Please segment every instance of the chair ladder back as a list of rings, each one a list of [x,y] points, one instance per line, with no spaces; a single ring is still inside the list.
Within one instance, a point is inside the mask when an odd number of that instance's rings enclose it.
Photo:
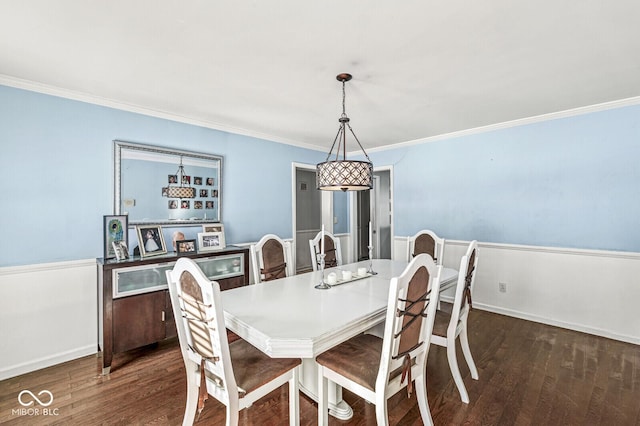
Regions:
[[[196,280],[191,273],[187,271],[183,271],[180,277],[181,301],[181,307],[182,319],[185,323],[185,327],[188,333],[189,348],[199,355],[204,359],[218,361],[219,347],[219,341],[216,341],[215,324],[215,312],[213,312],[212,305],[205,303],[201,289]]]
[[[405,296],[397,298],[396,315],[398,318],[397,323],[402,325],[393,335],[394,341],[394,355],[391,357],[395,360],[402,360],[402,373],[401,382],[407,381],[407,391],[409,396],[411,396],[413,389],[411,373],[411,367],[415,357],[415,351],[425,343],[422,339],[422,332],[423,318],[427,316],[426,309],[429,303],[430,294],[428,286],[429,282],[429,272],[425,267],[421,266],[414,274],[409,283]]]
[[[425,361],[420,356],[428,351],[438,298],[439,278],[437,266],[427,255],[423,254],[415,258],[405,272],[409,271],[407,275],[393,279],[385,330],[385,339],[391,339],[390,347],[387,352],[383,348],[383,356],[380,374],[386,374],[389,380],[389,374],[400,367],[402,371],[398,385],[407,384],[407,392],[410,397],[413,390],[411,371],[417,363]],[[389,353],[388,365],[384,366],[385,352]],[[434,285],[438,286],[434,292]],[[379,377],[379,381],[385,378]]]
[[[474,281],[475,271],[477,265],[476,258],[476,248],[474,247],[468,259],[467,268],[464,284],[463,307],[468,304],[470,310],[473,308],[472,303],[472,285]]]
[[[261,248],[262,267],[260,268],[260,272],[264,277],[261,281],[269,281],[286,277],[287,275],[287,266],[285,254],[285,247],[280,242],[275,239],[268,239]]]
[[[216,316],[220,310],[213,292],[219,289],[218,284],[210,281],[200,272],[200,282],[187,268],[191,267],[198,268],[191,259],[181,259],[177,265],[192,263],[180,273],[176,286],[180,317],[175,319],[181,323],[178,327],[180,336],[185,338],[186,354],[191,361],[199,366],[199,375],[200,379],[198,396],[197,411],[198,418],[203,409],[205,401],[209,398],[208,384],[215,387],[218,395],[224,394],[228,395],[229,388],[237,389],[231,365],[226,365],[226,371],[223,360],[228,358],[228,346],[225,348],[227,357],[223,356],[224,351],[221,345],[228,345],[224,326],[224,319]],[[170,290],[175,288],[170,284]],[[172,295],[172,304],[174,299]]]
[[[432,236],[428,234],[421,234],[415,239],[413,252],[412,254],[413,258],[419,254],[424,253],[429,254],[433,259],[437,263],[436,242]]]

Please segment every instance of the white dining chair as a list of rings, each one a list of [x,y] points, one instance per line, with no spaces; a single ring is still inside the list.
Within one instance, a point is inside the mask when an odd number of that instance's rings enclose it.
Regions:
[[[325,231],[324,233],[325,237],[324,239],[325,245],[324,249],[325,253],[325,267],[328,268],[342,265],[342,255],[340,243],[340,240],[332,234]],[[320,243],[322,232],[319,232],[313,239],[309,240],[310,251],[312,267],[314,271],[318,270],[320,263],[321,245]]]
[[[451,313],[441,310],[437,311],[431,343],[439,346],[446,347],[449,366],[461,398],[464,403],[469,403],[469,397],[460,372],[456,354],[456,340],[459,336],[464,357],[468,365],[472,378],[478,380],[479,376],[469,346],[467,326],[468,315],[472,305],[472,296],[478,262],[477,241],[472,241],[469,245],[465,254],[461,259],[459,272],[453,304]]]
[[[414,379],[417,400],[423,424],[433,425],[427,398],[426,381],[426,369],[428,353],[439,293],[441,266],[437,266],[427,254],[420,254],[413,259],[400,276],[391,279],[384,328],[383,338],[368,334],[358,335],[317,356],[319,389],[318,394],[318,425],[328,425],[328,379],[358,395],[376,406],[376,419],[378,425],[388,425],[387,399],[406,387],[410,396],[412,392]]]
[[[250,247],[253,267],[253,271],[254,283],[263,282],[294,275],[294,267],[292,259],[291,242],[285,241],[276,235],[272,234],[266,234],[258,242]]]
[[[408,238],[408,246],[407,259],[409,262],[412,258],[421,253],[426,253],[430,255],[438,265],[442,265],[443,263],[445,239],[437,236],[437,234],[430,230],[421,230],[414,235]]]
[[[300,359],[271,358],[241,338],[231,343],[227,341],[223,310],[221,304],[219,284],[207,278],[194,261],[188,258],[180,258],[173,269],[166,272],[170,296],[177,328],[179,341],[187,376],[187,401],[182,425],[192,425],[196,415],[200,413],[209,394],[226,406],[226,425],[238,425],[239,411],[288,382],[289,386],[289,425],[299,425],[299,389],[298,384]]]

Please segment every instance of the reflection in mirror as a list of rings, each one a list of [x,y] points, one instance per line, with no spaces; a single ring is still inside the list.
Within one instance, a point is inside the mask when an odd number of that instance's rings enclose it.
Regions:
[[[333,193],[333,206],[334,226],[333,230],[334,234],[340,234],[349,232],[348,222],[349,214],[349,192],[335,191]]]
[[[220,221],[222,188],[221,181],[222,156],[172,149],[115,140],[114,145],[114,195],[115,214],[129,214],[129,224],[160,223],[185,223],[216,222]],[[179,190],[182,186],[185,190]]]

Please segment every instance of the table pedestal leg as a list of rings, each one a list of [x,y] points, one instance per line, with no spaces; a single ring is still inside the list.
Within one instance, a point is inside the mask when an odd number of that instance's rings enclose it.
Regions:
[[[342,398],[342,388],[329,380],[328,385],[329,414],[338,419],[343,420],[349,420],[353,415],[353,410]],[[314,359],[302,359],[302,371],[300,377],[300,390],[313,400],[317,402],[317,393],[318,389],[317,376],[317,365]]]

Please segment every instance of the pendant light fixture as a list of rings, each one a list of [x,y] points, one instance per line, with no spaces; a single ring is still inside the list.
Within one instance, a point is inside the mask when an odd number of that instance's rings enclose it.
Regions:
[[[325,161],[316,165],[316,177],[317,189],[335,191],[339,190],[344,191],[351,191],[368,190],[372,188],[373,178],[373,165],[366,152],[349,124],[350,120],[346,114],[345,109],[345,83],[353,78],[349,73],[341,73],[335,78],[342,83],[342,113],[339,119],[340,127]],[[347,127],[351,133],[368,161],[346,160],[346,131]],[[331,159],[334,148],[336,148],[335,157]]]
[[[189,198],[195,198],[196,194],[195,188],[191,187],[189,183],[184,181],[185,173],[181,155],[180,160],[180,164],[178,169],[176,173],[178,185],[174,186],[169,185],[166,189],[166,191],[163,190],[163,195],[169,198],[178,198],[182,199]]]

